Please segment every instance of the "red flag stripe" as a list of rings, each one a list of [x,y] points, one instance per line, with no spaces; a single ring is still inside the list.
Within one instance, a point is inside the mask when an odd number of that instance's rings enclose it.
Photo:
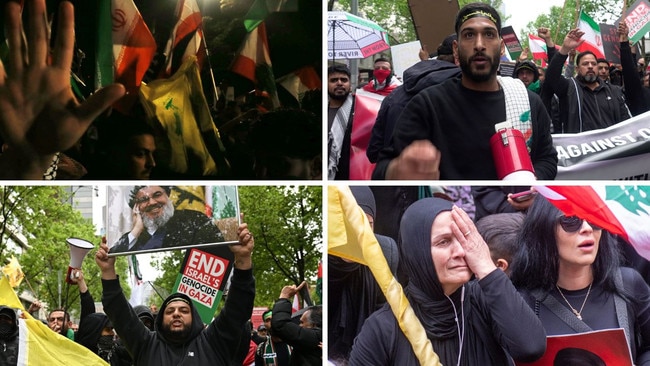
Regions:
[[[613,234],[619,235],[627,241],[629,237],[618,219],[612,212],[600,196],[590,186],[547,186],[545,187],[534,187],[554,205],[566,215],[574,215],[587,220],[605,229]],[[555,194],[562,196],[558,198]]]

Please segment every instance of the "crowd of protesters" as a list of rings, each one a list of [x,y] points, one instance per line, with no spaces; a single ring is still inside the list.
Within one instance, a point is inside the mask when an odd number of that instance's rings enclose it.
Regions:
[[[352,186],[351,190],[359,208],[365,213],[374,232],[392,232],[392,238],[375,235],[390,270],[401,285],[419,325],[407,321],[409,311],[386,302],[387,296],[400,297],[393,289],[383,293],[368,267],[330,254],[328,260],[328,361],[334,365],[421,365],[425,354],[433,350],[443,365],[511,365],[536,361],[547,351],[546,337],[620,328],[624,330],[633,364],[650,364],[650,288],[647,273],[649,262],[638,254],[628,243],[591,222],[589,218],[565,215],[544,196],[534,190],[525,198],[529,208],[518,212],[500,212],[488,214],[477,220],[464,210],[471,212],[472,202],[454,195],[461,187],[420,187],[424,195],[414,195],[403,211],[401,203],[373,193],[377,188],[408,189],[419,187],[372,187]],[[413,341],[406,333],[420,327],[425,331]],[[400,222],[397,230],[387,230],[391,220]],[[603,349],[599,353],[601,357],[612,350]]]
[[[289,92],[283,93],[283,108],[265,108],[265,98],[253,93],[231,96],[223,95],[209,108],[204,97],[191,96],[191,104],[181,107],[173,126],[166,126],[159,115],[154,116],[145,102],[136,102],[127,108],[117,106],[127,99],[134,100],[133,95],[125,95],[124,85],[113,84],[92,92],[84,93],[72,71],[84,55],[75,49],[75,12],[70,2],[63,2],[56,12],[56,19],[48,19],[45,0],[26,1],[24,23],[22,3],[7,1],[4,11],[8,52],[0,65],[0,177],[12,179],[304,179],[320,179],[322,157],[321,107],[321,91],[316,88],[294,98]],[[229,85],[221,85],[225,95]],[[49,23],[55,25],[51,32]]]
[[[554,45],[549,28],[538,27],[538,36],[547,43],[546,68],[529,59],[527,50],[517,59],[512,72],[502,66],[502,55],[507,51],[501,35],[502,25],[499,13],[488,4],[474,3],[461,8],[456,17],[455,33],[445,38],[431,59],[426,57],[403,72],[403,84],[379,90],[376,78],[358,91],[373,91],[384,96],[374,124],[367,126],[354,114],[356,98],[349,69],[341,63],[331,65],[328,70],[328,178],[339,180],[350,179],[350,171],[364,169],[357,158],[351,159],[349,151],[365,150],[369,162],[375,164],[371,179],[488,180],[504,179],[498,170],[499,158],[494,153],[491,137],[502,128],[518,130],[523,134],[531,164],[531,179],[550,180],[556,179],[558,159],[551,134],[573,134],[609,127],[650,110],[650,90],[644,83],[646,76],[645,59],[637,54],[628,37],[629,29],[625,21],[619,22],[617,32],[620,49],[620,59],[616,64],[589,51],[575,52],[587,40],[584,32],[578,28],[569,31],[561,44]],[[382,56],[376,60],[391,65]],[[387,72],[375,66],[375,73]],[[372,130],[367,137],[360,134]],[[351,150],[351,141],[358,141]],[[391,72],[387,77],[397,77]]]

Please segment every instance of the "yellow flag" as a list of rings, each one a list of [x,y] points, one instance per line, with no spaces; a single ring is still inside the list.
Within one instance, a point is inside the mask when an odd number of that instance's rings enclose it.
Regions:
[[[18,365],[41,366],[108,366],[107,362],[85,347],[51,330],[44,324],[27,313],[14,291],[11,287],[7,278],[3,276],[0,280],[0,303],[11,308],[22,310],[25,318],[19,318],[19,334]]]
[[[25,310],[22,304],[19,300],[15,292],[11,286],[7,277],[3,276],[0,280],[0,304],[16,309]]]
[[[368,266],[386,298],[397,320],[401,330],[409,341],[421,365],[432,366],[442,366],[437,355],[436,355],[423,327],[409,303],[400,284],[393,276],[379,244],[362,209],[358,205],[348,187],[328,186],[328,253],[342,257]]]
[[[2,270],[4,274],[8,278],[10,286],[14,288],[20,285],[21,282],[24,277],[21,267],[17,259],[13,255],[7,264]]]
[[[164,131],[166,138],[156,138],[156,148],[161,157],[158,165],[167,166],[174,172],[185,174],[208,176],[214,176],[218,174],[217,166],[207,146],[217,145],[219,151],[212,151],[213,154],[222,156],[224,149],[220,139],[219,133],[212,119],[208,105],[202,90],[202,85],[195,57],[187,57],[177,72],[171,77],[167,79],[157,79],[148,84],[142,83],[140,89],[140,98],[148,117],[155,120],[156,128]]]

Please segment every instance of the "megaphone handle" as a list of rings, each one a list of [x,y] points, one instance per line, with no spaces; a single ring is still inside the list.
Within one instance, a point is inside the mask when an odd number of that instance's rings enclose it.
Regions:
[[[73,268],[72,266],[69,266],[68,269],[66,277],[66,282],[70,284],[74,284],[73,280],[72,282],[73,277],[71,276],[73,275],[72,271],[77,268]],[[78,275],[75,277],[78,278]]]

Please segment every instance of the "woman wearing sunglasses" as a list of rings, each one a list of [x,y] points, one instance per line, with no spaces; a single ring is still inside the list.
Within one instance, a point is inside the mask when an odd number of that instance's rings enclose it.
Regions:
[[[538,196],[530,208],[522,226],[518,241],[520,246],[513,261],[511,279],[522,295],[541,320],[548,335],[572,334],[605,329],[624,328],[635,364],[640,365],[650,362],[650,289],[636,270],[619,266],[620,260],[619,248],[611,235],[587,221],[574,216],[566,216],[542,196]]]

